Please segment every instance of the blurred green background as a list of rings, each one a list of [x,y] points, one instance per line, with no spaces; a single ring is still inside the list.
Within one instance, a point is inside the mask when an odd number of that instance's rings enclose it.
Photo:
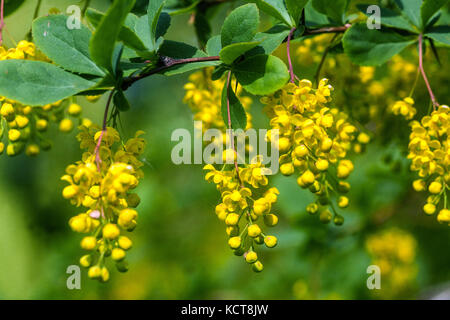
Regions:
[[[67,165],[78,160],[81,155],[74,131],[66,136],[53,128],[48,135],[55,144],[51,150],[31,159],[23,155],[13,158],[1,156],[0,164],[0,299],[305,299],[331,299],[409,298],[428,297],[430,290],[442,285],[450,287],[450,253],[448,249],[450,234],[447,226],[438,224],[435,217],[426,217],[422,211],[424,196],[413,191],[410,185],[415,176],[408,171],[409,161],[405,159],[407,140],[392,138],[389,144],[373,141],[364,154],[354,157],[355,170],[351,177],[350,207],[342,212],[346,220],[343,227],[321,224],[316,216],[309,216],[303,208],[313,199],[310,193],[299,188],[294,177],[277,176],[270,179],[271,184],[279,188],[281,194],[274,211],[280,215],[280,223],[272,232],[280,239],[277,248],[261,252],[265,268],[261,274],[254,274],[241,257],[234,256],[228,248],[225,227],[213,213],[219,197],[214,185],[205,182],[201,165],[174,165],[171,161],[171,132],[178,127],[192,129],[192,112],[182,102],[187,75],[170,77],[154,76],[136,84],[127,93],[133,108],[122,116],[122,136],[131,137],[136,130],[145,130],[148,146],[145,156],[145,177],[137,191],[142,200],[138,226],[131,236],[135,246],[129,253],[130,271],[123,275],[113,270],[110,282],[103,284],[88,279],[84,269],[82,274],[81,290],[68,290],[66,286],[66,267],[77,263],[82,251],[79,246],[81,236],[72,232],[67,225],[68,218],[80,212],[61,197],[64,184],[59,179]],[[368,290],[366,269],[373,261],[366,248],[367,238],[394,227],[402,229],[416,240],[414,263],[418,272],[405,285],[394,292]],[[30,27],[36,1],[26,0],[24,6],[6,19],[5,46],[24,38]],[[189,15],[175,16],[166,38],[197,44]],[[78,101],[84,108],[84,115],[100,123],[106,98],[102,98],[95,105],[79,97]],[[43,0],[40,16],[55,7],[64,12],[69,5],[83,3],[73,0]],[[256,96],[251,110],[255,127],[267,127],[268,121]],[[217,34],[226,13],[236,5],[226,4],[214,19],[213,34]],[[315,65],[304,68],[297,64],[296,71],[301,78],[313,76]],[[448,96],[448,87],[442,81],[438,91],[438,100],[443,102]],[[105,11],[109,1],[93,0],[92,7]],[[344,84],[335,73],[332,85],[338,93]],[[444,66],[440,77],[448,82],[448,67]],[[419,84],[418,92],[426,102],[426,90]],[[410,128],[404,125],[398,128],[407,137]],[[326,75],[333,79],[333,68]]]

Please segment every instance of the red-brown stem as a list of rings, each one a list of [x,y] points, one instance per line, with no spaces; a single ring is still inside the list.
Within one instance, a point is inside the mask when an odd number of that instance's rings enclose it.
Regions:
[[[231,120],[230,102],[229,97],[229,93],[231,82],[231,71],[229,71],[227,77],[227,85],[226,83],[227,89],[227,107],[228,127],[229,131],[230,129],[230,134],[231,146],[234,153],[233,157],[237,157],[237,154],[234,143],[234,138]],[[241,185],[242,187],[242,183],[240,179],[239,173],[239,169],[237,161],[237,159],[234,159],[234,164],[236,172],[237,178]]]
[[[189,58],[185,59],[171,59],[162,66],[156,68],[144,73],[140,74],[136,76],[125,78],[122,85],[122,89],[125,90],[129,87],[135,82],[152,75],[163,71],[168,69],[173,66],[183,64],[187,64],[199,62],[217,61],[221,60],[219,56],[210,56],[208,57]]]
[[[296,28],[295,27],[291,29],[287,39],[287,56],[289,68],[290,78],[290,82],[293,83],[295,82],[295,76],[293,70],[293,66],[290,53],[290,44],[294,31],[295,33]]]
[[[436,109],[439,105],[434,95],[427,77],[423,66],[423,35],[419,33],[419,39],[418,37],[419,45],[419,69],[421,73],[425,83],[431,99],[433,105],[433,109],[436,110]]]
[[[122,89],[125,90],[129,88],[133,84],[137,81],[152,75],[166,70],[176,65],[194,63],[198,62],[217,61],[221,60],[219,56],[210,56],[208,57],[204,57],[181,59],[175,59],[169,58],[167,62],[163,65],[151,70],[144,73],[138,75],[125,78],[122,85]],[[303,34],[303,36],[311,35],[315,35],[325,33],[340,33],[344,32],[351,27],[351,24],[345,24],[347,25],[336,27],[332,27],[313,29],[306,29]],[[292,39],[292,33],[291,36]]]
[[[0,9],[0,45],[2,45],[3,41],[3,36],[4,18],[4,0],[1,0]]]
[[[332,27],[327,27],[315,29],[306,29],[303,34],[303,36],[319,34],[328,33],[340,33],[344,32],[351,27],[351,24],[345,24],[344,26]]]
[[[100,152],[99,152],[102,140],[107,128],[107,120],[109,112],[109,107],[111,103],[112,97],[114,93],[112,90],[109,96],[105,109],[103,121],[102,130],[98,139],[96,147],[94,152],[95,156],[95,160],[97,165],[97,169],[99,172],[101,171],[100,166],[101,163]]]

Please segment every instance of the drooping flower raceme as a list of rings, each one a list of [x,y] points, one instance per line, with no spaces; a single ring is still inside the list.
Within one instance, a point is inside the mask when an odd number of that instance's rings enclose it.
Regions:
[[[298,84],[289,83],[282,89],[270,96],[262,98],[261,102],[266,104],[265,110],[270,118],[271,129],[279,129],[279,140],[275,142],[279,149],[281,155],[279,159],[281,173],[288,176],[298,172],[297,182],[300,187],[307,188],[313,193],[317,195],[317,201],[308,205],[307,211],[312,214],[320,212],[320,220],[325,223],[329,222],[333,217],[328,208],[330,204],[334,212],[334,223],[338,225],[343,224],[343,218],[335,211],[331,201],[331,194],[341,194],[336,200],[339,207],[344,208],[349,205],[349,199],[343,194],[349,191],[351,185],[345,180],[354,169],[353,163],[346,157],[356,137],[358,142],[362,144],[368,143],[370,139],[368,135],[364,133],[358,134],[357,128],[349,123],[347,115],[335,108],[328,107],[331,97],[332,88],[324,78],[315,90],[309,80],[301,80]]]
[[[81,247],[91,253],[81,256],[80,263],[83,267],[89,267],[88,276],[106,282],[109,278],[109,272],[105,265],[105,259],[110,256],[115,262],[117,269],[122,272],[127,271],[128,267],[125,258],[127,250],[131,248],[133,242],[123,233],[131,231],[136,227],[138,213],[135,209],[140,203],[140,197],[133,192],[143,175],[142,162],[137,159],[143,153],[145,146],[145,140],[140,137],[144,132],[138,131],[134,138],[122,143],[119,134],[114,128],[108,127],[102,138],[99,150],[100,163],[96,162],[96,147],[101,136],[101,130],[95,126],[81,126],[77,137],[84,152],[81,160],[68,166],[65,174],[61,179],[69,184],[62,190],[63,197],[69,200],[73,205],[85,208],[80,213],[70,219],[69,224],[72,230],[86,235],[81,241]]]
[[[450,210],[448,209],[447,194],[450,184],[450,151],[449,147],[450,143],[449,137],[450,129],[450,110],[447,105],[442,105],[428,116],[423,117],[421,121],[412,121],[410,125],[412,131],[410,135],[409,150],[408,158],[412,160],[411,166],[411,170],[416,171],[420,178],[413,182],[413,188],[417,191],[426,191],[430,194],[423,208],[424,212],[429,215],[433,214],[440,208],[437,218],[439,222],[450,224]]]

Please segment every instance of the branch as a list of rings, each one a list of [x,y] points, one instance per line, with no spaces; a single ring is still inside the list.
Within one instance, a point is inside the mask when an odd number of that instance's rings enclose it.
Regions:
[[[315,29],[305,29],[305,30],[302,36],[313,35],[327,33],[342,33],[344,32],[352,26],[351,24],[347,24],[343,26],[333,27],[327,27]]]
[[[129,88],[133,84],[137,81],[152,75],[159,73],[168,69],[176,65],[180,65],[200,62],[215,61],[219,61],[221,57],[217,56],[210,56],[208,57],[189,58],[185,59],[175,59],[167,57],[162,57],[163,65],[156,68],[140,74],[136,76],[132,76],[130,77],[124,78],[122,85],[122,89],[125,90]]]
[[[4,18],[4,0],[1,0],[0,9],[0,46],[2,45],[3,41],[3,36]]]
[[[423,66],[423,35],[419,33],[419,39],[418,37],[419,45],[419,69],[425,82],[428,91],[432,102],[433,104],[433,109],[436,110],[436,109],[439,105],[434,95],[430,85]]]
[[[163,56],[160,60],[164,64],[160,66],[153,69],[140,74],[136,76],[132,76],[124,78],[122,85],[122,90],[126,90],[137,81],[166,70],[176,65],[180,65],[200,62],[215,61],[219,61],[221,57],[217,56],[204,57],[181,59],[175,59],[168,57]],[[302,36],[309,35],[314,35],[326,33],[340,33],[344,32],[351,27],[351,24],[345,24],[347,25],[336,27],[329,27],[314,29],[306,29]],[[284,40],[286,43],[289,37]]]
[[[109,95],[105,109],[101,133],[99,137],[94,151],[96,164],[97,164],[97,169],[99,173],[101,170],[100,165],[102,161],[101,162],[100,153],[100,148],[102,140],[104,135],[107,130],[107,121],[109,110],[109,109],[113,95],[115,91],[113,89]]]

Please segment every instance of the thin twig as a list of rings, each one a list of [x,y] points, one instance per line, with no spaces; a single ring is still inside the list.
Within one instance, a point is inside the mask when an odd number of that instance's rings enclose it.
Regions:
[[[136,76],[125,78],[122,84],[122,89],[125,90],[137,81],[152,75],[166,70],[176,65],[189,64],[198,62],[217,61],[221,60],[219,56],[211,56],[209,57],[188,58],[186,59],[174,59],[165,57],[161,60],[167,61],[161,66],[143,73]]]
[[[439,105],[434,95],[430,85],[423,66],[423,35],[419,33],[419,39],[418,37],[419,45],[419,69],[421,73],[425,83],[430,96],[431,100],[433,104],[433,109],[436,110],[436,109]]]
[[[99,172],[101,171],[100,166],[101,163],[100,152],[99,152],[102,140],[105,133],[107,129],[107,122],[109,110],[109,107],[111,103],[112,97],[115,91],[113,89],[110,94],[108,98],[107,103],[105,109],[103,121],[102,130],[100,135],[94,152],[95,156],[95,160],[97,165],[97,169]]]
[[[176,65],[188,64],[191,63],[213,61],[219,61],[221,57],[217,56],[212,56],[208,57],[204,57],[181,59],[175,59],[167,57],[162,57],[163,65],[156,68],[143,73],[136,76],[132,76],[125,78],[122,84],[122,89],[125,90],[129,88],[133,84],[138,81],[154,74],[156,74],[166,70]],[[340,33],[344,32],[351,27],[351,24],[345,24],[347,25],[336,27],[332,27],[313,29],[306,29],[302,35],[302,36],[322,34],[323,33]],[[284,40],[285,43],[289,37]],[[293,32],[291,35],[292,40]]]
[[[0,46],[2,45],[3,41],[3,36],[4,18],[4,0],[1,0],[0,15]]]
[[[287,56],[289,68],[290,77],[290,81],[291,83],[295,83],[295,76],[293,70],[293,66],[290,53],[290,44],[294,31],[295,33],[296,28],[295,27],[291,29],[287,39]]]
[[[314,79],[315,79],[317,86],[319,82],[320,74],[321,70],[325,62],[330,49],[336,38],[338,34],[336,33],[331,40],[330,43],[323,52],[321,60],[316,71]]]

